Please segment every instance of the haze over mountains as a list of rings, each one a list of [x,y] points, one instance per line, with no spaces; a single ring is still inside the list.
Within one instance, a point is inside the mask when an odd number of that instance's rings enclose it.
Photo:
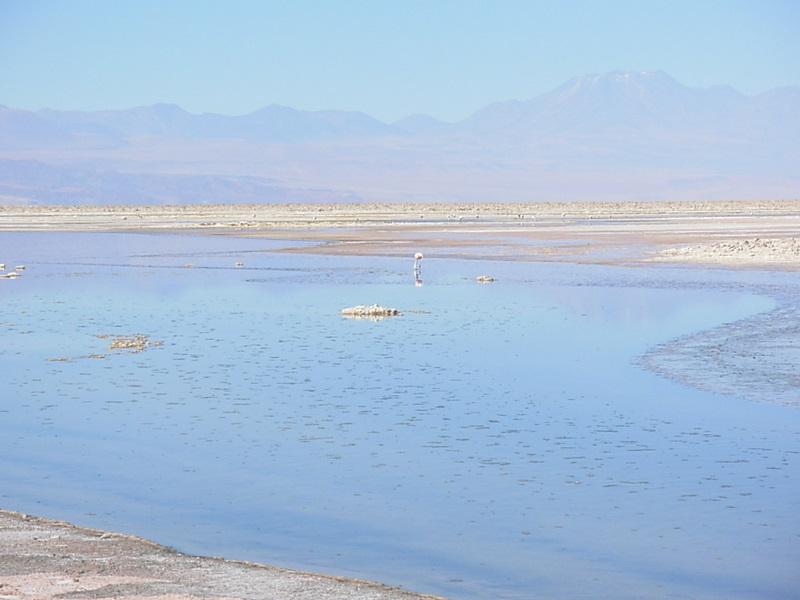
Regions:
[[[342,111],[309,112],[273,105],[244,116],[194,115],[167,103],[118,111],[26,111],[0,106],[0,204],[155,204],[311,202],[450,202],[771,199],[800,197],[800,88],[779,88],[750,98],[726,86],[704,89],[684,87],[662,72],[618,72],[574,78],[559,88],[527,101],[496,102],[453,124],[417,114],[388,125],[362,113]]]

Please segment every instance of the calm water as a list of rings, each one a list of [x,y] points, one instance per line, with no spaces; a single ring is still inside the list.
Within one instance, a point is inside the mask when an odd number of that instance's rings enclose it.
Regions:
[[[194,554],[215,555],[369,579],[461,600],[484,598],[796,598],[800,583],[800,410],[691,389],[638,367],[638,358],[659,343],[774,309],[776,302],[760,290],[793,282],[790,275],[641,269],[437,259],[427,251],[422,273],[425,285],[415,287],[409,259],[309,256],[272,252],[274,242],[186,236],[51,234],[0,234],[0,262],[28,265],[22,279],[0,281],[0,369],[4,375],[0,408],[0,507],[143,536]],[[401,309],[404,316],[376,322],[341,318],[340,308],[372,302]],[[144,334],[159,344],[136,354],[107,352],[108,335]],[[477,284],[475,275],[496,276],[493,284]]]

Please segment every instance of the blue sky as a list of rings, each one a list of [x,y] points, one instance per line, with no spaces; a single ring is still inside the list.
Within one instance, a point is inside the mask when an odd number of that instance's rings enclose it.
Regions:
[[[193,113],[245,114],[274,103],[306,110],[332,109],[357,110],[388,122],[418,112],[449,121],[461,119],[492,101],[531,98],[557,87],[574,76],[618,70],[663,70],[685,85],[703,87],[725,83],[750,96],[780,86],[800,84],[800,0],[485,0],[0,0],[0,105],[33,110],[43,108],[91,110],[128,108],[161,102],[174,103]]]

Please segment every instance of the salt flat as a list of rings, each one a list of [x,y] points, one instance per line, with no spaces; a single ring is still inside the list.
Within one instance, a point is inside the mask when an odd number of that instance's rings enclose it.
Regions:
[[[452,582],[443,587],[473,598],[502,571],[530,576],[531,582],[494,591],[492,597],[568,597],[582,586],[659,598],[666,589],[703,598],[780,596],[793,577],[780,566],[796,532],[796,518],[781,508],[798,488],[793,406],[759,406],[777,372],[795,328],[797,201],[686,205],[470,205],[222,207],[5,208],[0,211],[0,231],[7,232],[0,262],[29,265],[20,278],[3,282],[6,306],[21,310],[4,321],[8,365],[20,354],[25,368],[7,378],[7,390],[31,409],[5,408],[20,423],[13,455],[47,458],[49,444],[68,444],[71,436],[47,437],[59,414],[84,428],[71,402],[121,417],[107,423],[132,436],[118,439],[133,454],[152,408],[163,422],[153,441],[190,440],[207,448],[191,398],[222,396],[249,417],[223,416],[218,429],[253,442],[248,452],[265,467],[272,452],[288,458],[285,448],[255,451],[270,422],[275,440],[293,443],[320,484],[328,478],[326,464],[353,466],[341,507],[381,514],[368,496],[394,514],[417,495],[427,496],[414,515],[476,521],[450,530],[434,521],[414,532],[442,536],[453,555],[469,565],[471,547],[501,562],[474,571],[484,584]],[[1,537],[5,555],[37,559],[8,561],[0,579],[7,597],[52,597],[66,588],[98,597],[132,593],[259,597],[325,597],[320,585],[336,597],[413,597],[402,591],[355,581],[189,557],[142,542],[6,513]],[[367,330],[336,319],[355,291],[389,295],[401,309],[419,310]],[[617,383],[613,356],[654,347],[658,340],[667,359],[655,365],[671,377],[705,371],[707,376],[687,383],[712,392],[693,392],[625,366]],[[107,348],[107,335],[136,326],[160,343],[133,355],[86,358]],[[264,363],[247,364],[255,352],[269,352],[280,391],[269,406],[254,401]],[[51,472],[31,497],[51,503],[84,484]],[[373,372],[357,347],[384,352],[393,347],[416,359]],[[176,579],[143,567],[138,552],[155,553]],[[568,344],[574,323],[592,324],[582,351]],[[547,375],[559,370],[586,383],[568,390]],[[411,265],[415,251],[424,251],[421,288],[415,287]],[[791,360],[781,365],[785,396],[794,394]],[[14,239],[29,232],[39,240],[25,256]],[[239,500],[247,518],[265,518],[247,507],[264,503],[256,496]],[[348,364],[346,381],[314,364]],[[593,553],[627,574],[618,580],[590,557]],[[198,388],[150,406],[177,384]],[[741,553],[718,542],[728,535],[748,541]],[[196,373],[201,364],[217,379],[206,387]],[[487,545],[450,543],[452,531]],[[676,576],[656,572],[647,557],[675,569]],[[715,357],[708,368],[691,370],[698,355]],[[355,479],[361,471],[379,477],[362,489]],[[303,423],[290,401],[308,399]],[[292,586],[267,592],[266,576]],[[677,326],[686,332],[680,350],[671,347]],[[274,318],[287,335],[264,336]],[[280,360],[281,336],[297,340]],[[366,402],[375,389],[386,390],[377,406]],[[394,491],[382,465],[395,465]],[[541,564],[524,563],[531,544]],[[229,320],[237,314],[249,315],[246,327]],[[231,460],[241,446],[220,446]],[[496,281],[482,286],[474,278],[490,274]],[[315,532],[322,548],[336,539]],[[95,239],[108,248],[73,245]],[[47,372],[59,386],[37,383]],[[379,454],[364,464],[364,448]],[[127,499],[110,512],[131,510]],[[60,232],[79,234],[55,244]],[[641,393],[634,380],[656,388]],[[180,468],[168,477],[193,477]],[[564,585],[571,567],[575,588]],[[454,371],[448,357],[465,362]],[[114,498],[112,488],[92,492]],[[547,540],[572,552],[553,551]],[[736,569],[748,554],[748,569]]]

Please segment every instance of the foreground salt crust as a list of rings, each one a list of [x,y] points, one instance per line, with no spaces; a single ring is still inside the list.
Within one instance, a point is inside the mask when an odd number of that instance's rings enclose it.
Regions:
[[[202,598],[209,600],[236,598],[247,600],[445,600],[434,596],[418,594],[373,582],[285,569],[246,562],[191,556],[140,538],[78,527],[63,522],[49,520],[16,512],[0,510],[0,598],[7,600],[47,600],[59,598],[147,598],[151,600],[188,600]]]

